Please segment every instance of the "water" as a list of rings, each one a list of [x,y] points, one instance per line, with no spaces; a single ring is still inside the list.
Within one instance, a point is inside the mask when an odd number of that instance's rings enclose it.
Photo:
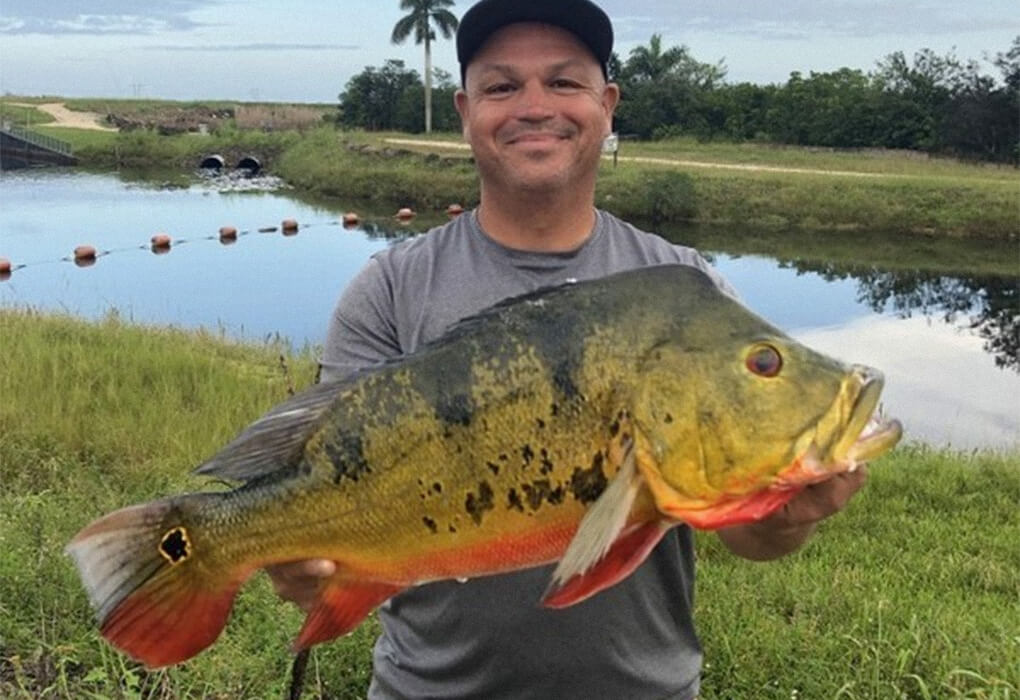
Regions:
[[[336,224],[346,207],[303,202],[285,193],[220,193],[202,186],[169,189],[123,182],[114,176],[51,172],[4,175],[0,183],[0,256],[24,266],[0,284],[0,305],[56,310],[96,319],[112,310],[139,323],[211,328],[237,338],[284,337],[296,345],[321,343],[337,294],[373,252],[446,219],[441,215],[403,227],[384,214],[353,230]],[[811,346],[844,359],[876,366],[886,372],[885,410],[903,421],[909,439],[958,448],[1020,449],[1020,363],[1016,360],[1020,319],[1016,277],[983,278],[834,262],[816,251],[807,259],[781,259],[762,252],[762,246],[678,229],[670,238],[696,242],[754,311]],[[101,252],[94,265],[80,269],[69,258],[74,247],[90,243]],[[167,232],[174,242],[169,254],[155,255],[148,244],[155,232]],[[257,232],[262,227],[279,226],[284,217],[299,220],[297,235]],[[242,231],[233,245],[222,245],[216,233],[223,224]],[[948,258],[964,257],[950,250]]]

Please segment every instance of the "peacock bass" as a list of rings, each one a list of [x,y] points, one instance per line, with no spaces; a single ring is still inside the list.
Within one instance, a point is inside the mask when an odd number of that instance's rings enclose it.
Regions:
[[[806,486],[880,455],[899,441],[900,423],[875,416],[883,378],[872,368],[846,365],[800,345],[724,294],[701,271],[686,265],[661,265],[542,290],[506,301],[463,321],[422,350],[336,383],[316,385],[273,409],[196,471],[200,474],[244,483],[234,490],[180,495],[115,511],[82,529],[68,546],[108,641],[153,668],[185,661],[212,643],[223,628],[238,589],[254,571],[275,563],[312,558],[333,559],[339,564],[296,638],[296,650],[331,639],[354,629],[378,604],[407,587],[442,579],[477,577],[559,562],[542,603],[555,608],[574,604],[623,579],[640,564],[668,529],[682,522],[708,530],[764,518]]]

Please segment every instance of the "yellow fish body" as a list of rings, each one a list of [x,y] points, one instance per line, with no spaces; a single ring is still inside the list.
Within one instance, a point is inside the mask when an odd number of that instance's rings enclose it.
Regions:
[[[558,607],[575,603],[622,579],[638,566],[668,529],[683,521],[704,529],[761,519],[786,503],[801,487],[881,454],[900,438],[900,425],[873,418],[882,385],[881,374],[863,367],[849,367],[801,346],[720,292],[704,273],[687,265],[663,265],[544,290],[513,299],[456,325],[447,335],[412,355],[333,384],[315,386],[268,412],[197,472],[245,483],[234,491],[181,495],[116,511],[83,528],[68,546],[108,640],[151,667],[169,665],[190,658],[217,639],[240,585],[256,570],[275,563],[322,557],[339,563],[294,644],[300,649],[350,631],[380,602],[407,587],[435,580],[496,574],[559,561],[545,604]]]

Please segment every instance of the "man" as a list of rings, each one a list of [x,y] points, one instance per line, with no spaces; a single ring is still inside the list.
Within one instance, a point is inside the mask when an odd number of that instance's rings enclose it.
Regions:
[[[463,86],[454,99],[481,178],[480,207],[426,234],[377,253],[345,291],[333,316],[322,360],[323,380],[336,380],[359,368],[408,353],[442,334],[451,324],[502,299],[570,279],[592,278],[643,265],[671,262],[691,264],[708,272],[725,291],[730,289],[696,252],[642,232],[593,206],[602,140],[609,134],[619,88],[606,80],[606,65],[612,46],[612,28],[604,12],[587,0],[481,0],[464,15],[456,40]],[[701,654],[691,618],[694,567],[691,531],[675,527],[631,577],[588,600],[563,610],[545,610],[538,603],[551,575],[548,567],[463,582],[432,583],[401,593],[379,608],[383,631],[375,649],[371,698],[695,698],[699,689]],[[864,480],[861,470],[807,489],[782,512],[762,522],[719,531],[723,542],[740,557],[765,560],[791,552],[807,539],[818,520],[840,510]],[[319,582],[334,571],[332,561],[308,561],[277,567],[271,572],[280,595],[310,608]]]

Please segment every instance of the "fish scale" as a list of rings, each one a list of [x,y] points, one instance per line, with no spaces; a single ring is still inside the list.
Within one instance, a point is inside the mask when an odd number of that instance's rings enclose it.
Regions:
[[[782,506],[802,487],[887,451],[900,437],[899,423],[880,420],[858,439],[875,410],[883,381],[879,372],[826,358],[795,342],[721,292],[702,271],[683,265],[662,265],[529,293],[465,320],[422,350],[330,385],[317,385],[271,410],[198,470],[200,474],[244,482],[233,491],[182,495],[113,512],[85,527],[68,546],[99,616],[102,632],[113,644],[152,667],[186,660],[216,640],[243,581],[262,566],[309,558],[333,559],[338,572],[325,583],[294,644],[297,649],[350,632],[379,603],[409,586],[442,579],[463,579],[559,562],[544,603],[552,608],[574,604],[623,579],[640,564],[667,530],[681,523],[712,529],[763,518]]]

